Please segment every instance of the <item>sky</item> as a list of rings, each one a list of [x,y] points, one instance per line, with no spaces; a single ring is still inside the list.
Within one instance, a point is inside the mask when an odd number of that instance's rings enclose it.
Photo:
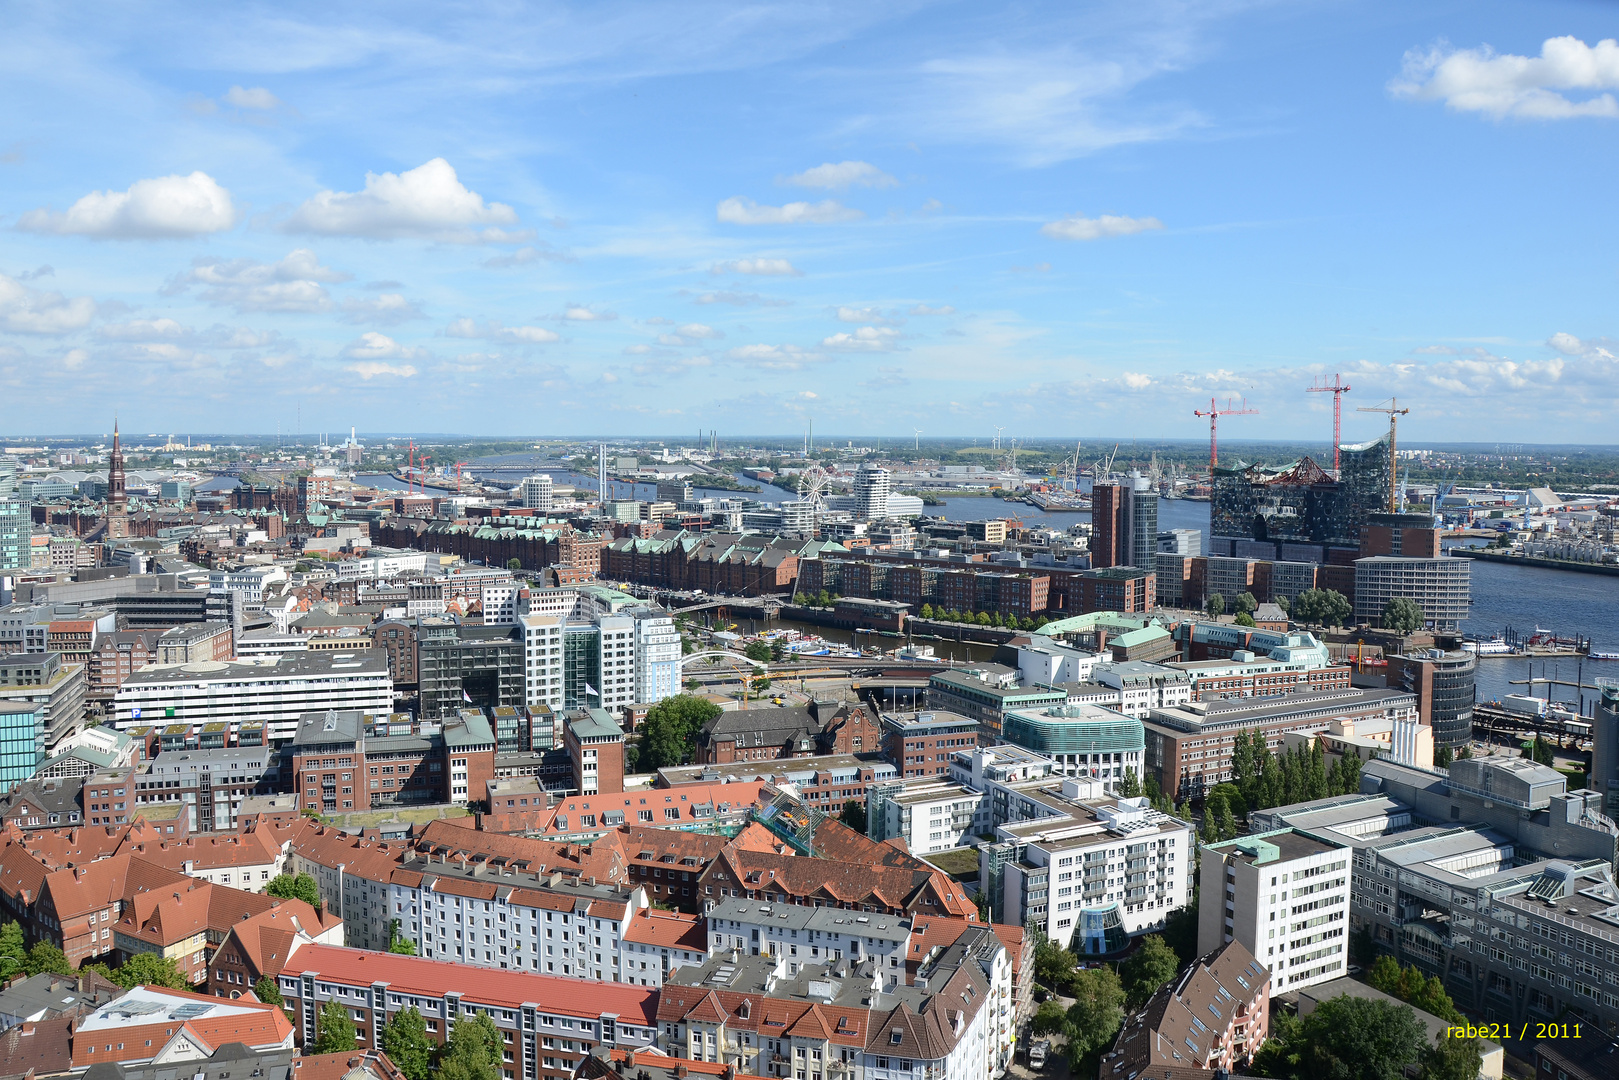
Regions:
[[[1258,410],[1222,421],[1230,438],[1330,438],[1332,396],[1306,387],[1342,378],[1345,442],[1375,436],[1387,420],[1355,411],[1399,397],[1402,440],[1613,444],[1619,344],[1615,179],[1619,172],[1619,18],[1603,3],[1116,2],[599,3],[8,4],[0,22],[0,434],[106,432],[116,412],[126,431],[676,435],[848,435],[1010,438],[1206,437],[1210,399]]]

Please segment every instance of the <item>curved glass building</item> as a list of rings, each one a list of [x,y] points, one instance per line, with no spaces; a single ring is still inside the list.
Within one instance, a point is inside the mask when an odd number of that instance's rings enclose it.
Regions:
[[[1052,758],[1063,775],[1093,777],[1111,783],[1122,779],[1126,770],[1133,770],[1140,779],[1145,745],[1145,732],[1142,722],[1121,712],[1091,704],[1076,704],[1005,712],[1001,734],[1005,741]]]

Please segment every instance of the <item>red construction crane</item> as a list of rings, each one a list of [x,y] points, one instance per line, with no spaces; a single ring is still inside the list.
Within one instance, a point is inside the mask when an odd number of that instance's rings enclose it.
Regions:
[[[1220,416],[1237,415],[1256,415],[1259,410],[1248,407],[1244,398],[1240,407],[1233,405],[1230,397],[1225,408],[1218,408],[1215,399],[1211,397],[1210,410],[1194,410],[1194,415],[1200,417],[1207,416],[1210,420],[1210,474],[1212,483],[1213,471],[1218,466],[1217,443],[1217,421]]]
[[[1324,376],[1315,384],[1307,388],[1307,392],[1329,392],[1333,394],[1333,434],[1334,472],[1338,471],[1340,466],[1339,455],[1339,448],[1341,440],[1341,395],[1352,389],[1347,383],[1343,383],[1339,375],[1335,374],[1331,383],[1327,383]]]

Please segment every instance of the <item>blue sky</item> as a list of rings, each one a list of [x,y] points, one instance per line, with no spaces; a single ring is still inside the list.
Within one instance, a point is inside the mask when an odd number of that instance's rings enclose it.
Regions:
[[[1347,380],[1345,438],[1375,435],[1378,419],[1351,411],[1398,393],[1413,441],[1613,442],[1619,274],[1613,195],[1619,122],[1619,21],[1603,3],[1127,3],[995,5],[869,1],[783,4],[10,5],[0,20],[0,429],[10,435],[103,430],[114,409],[138,431],[458,431],[476,434],[800,434],[900,435],[1200,437],[1195,406],[1243,395],[1261,415],[1227,421],[1231,437],[1316,437],[1330,431],[1328,396],[1303,391],[1323,374]]]

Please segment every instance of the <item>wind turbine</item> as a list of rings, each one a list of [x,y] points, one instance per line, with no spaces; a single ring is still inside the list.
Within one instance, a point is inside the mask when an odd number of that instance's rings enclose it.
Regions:
[[[921,429],[914,429],[914,440],[913,450],[919,450],[919,437],[922,432]]]
[[[1004,426],[997,426],[995,429],[996,434],[993,446],[994,450],[999,450],[1001,447],[1001,434],[1004,430]]]

